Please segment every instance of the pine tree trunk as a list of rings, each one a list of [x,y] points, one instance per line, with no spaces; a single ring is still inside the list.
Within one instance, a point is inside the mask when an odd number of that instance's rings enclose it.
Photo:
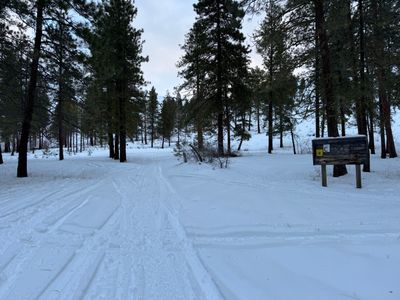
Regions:
[[[108,136],[109,154],[109,158],[114,158],[115,154],[113,132],[113,121],[112,106],[111,97],[109,93],[112,89],[108,86],[106,92],[107,90],[107,126]]]
[[[381,158],[384,159],[387,157],[386,144],[385,128],[385,124],[383,110],[382,101],[380,96],[379,99],[379,117],[380,125],[379,123],[380,128],[381,146]]]
[[[252,120],[252,112],[250,108],[249,115],[248,126],[248,130],[250,133],[251,130],[252,121],[251,123]]]
[[[46,4],[46,0],[37,0],[36,28],[32,62],[30,68],[30,76],[26,104],[22,126],[21,135],[21,139],[19,148],[19,152],[17,172],[17,177],[28,177],[27,166],[27,156],[28,142],[31,126],[32,117],[34,108],[35,96],[36,89],[37,85],[38,71],[39,61],[41,50],[43,23],[43,12]]]
[[[368,136],[369,140],[371,138],[368,131],[367,118],[366,114],[367,112],[366,108],[367,102],[366,92],[365,63],[365,45],[364,22],[364,15],[363,0],[358,0],[359,24],[359,47],[360,51],[359,56],[360,59],[359,64],[359,77],[360,97],[357,97],[356,102],[356,118],[357,122],[358,134]],[[349,24],[350,24],[349,33],[352,39],[351,44],[352,48],[353,66],[354,64],[353,71],[356,82],[358,79],[356,68],[356,59],[354,46],[352,25],[351,18],[351,0],[348,4]],[[368,163],[363,165],[363,172],[370,172],[370,163],[368,160]]]
[[[374,130],[375,132],[374,125],[374,117],[372,113],[369,113],[369,126],[368,130],[369,138],[369,148],[371,152],[371,154],[375,155],[376,153],[375,147],[375,143]]]
[[[391,123],[391,106],[389,102],[387,88],[386,89],[387,79],[386,70],[387,68],[385,60],[385,44],[382,33],[383,30],[382,25],[382,17],[379,10],[378,0],[374,0],[372,3],[372,7],[374,14],[374,24],[373,28],[374,34],[374,40],[377,81],[378,81],[378,92],[380,108],[381,134],[381,140],[382,150],[381,157],[386,159],[386,151],[391,159],[397,157]],[[385,133],[386,131],[387,145],[387,148],[385,144]]]
[[[75,153],[78,153],[78,132],[76,132],[75,135]]]
[[[364,19],[364,15],[363,0],[359,0],[358,10],[359,14],[359,51],[360,49],[359,58],[360,58],[359,65],[359,70],[360,78],[359,76],[360,90],[360,97],[357,97],[356,106],[356,113],[357,121],[358,133],[362,135],[367,135],[366,104],[367,106],[366,88],[365,67],[366,69],[365,54],[365,46]],[[357,72],[353,71],[354,75],[357,81]],[[349,28],[351,36],[353,36],[352,31],[352,27]],[[355,62],[355,54],[353,54],[353,59]],[[349,0],[349,6],[351,5]],[[351,50],[354,52],[356,50]],[[348,9],[351,11],[351,8]],[[352,41],[352,45],[354,44]],[[351,25],[351,19],[350,22]],[[356,67],[353,68],[356,69]]]
[[[197,124],[197,141],[198,145],[197,146],[200,152],[201,151],[204,149],[204,144],[203,129],[202,122],[198,117]]]
[[[324,84],[324,89],[325,95],[327,120],[328,132],[328,137],[338,137],[339,135],[337,124],[337,117],[335,101],[332,78],[330,52],[327,33],[325,27],[324,4],[324,0],[314,0],[315,11],[316,29],[318,36],[319,43],[319,47],[321,51],[322,65],[322,76]],[[334,177],[338,177],[347,174],[347,170],[345,165],[334,165]]]
[[[165,139],[163,135],[162,140],[162,147],[160,148],[164,149],[164,143]]]
[[[320,62],[319,49],[318,36],[319,35],[315,34],[315,75],[314,73],[315,79],[315,135],[317,139],[321,136],[320,132],[321,132],[320,106],[320,75],[319,77],[320,71]]]
[[[268,68],[269,78],[269,84],[270,88],[268,106],[268,153],[272,155],[273,147],[273,109],[274,111],[273,104],[273,93],[272,89],[273,83],[273,69],[274,65],[273,54],[273,49],[274,48],[270,47],[269,56],[269,64]]]
[[[41,150],[42,150],[43,146],[43,134],[42,129],[39,129],[39,142],[38,149]]]
[[[147,113],[146,111],[144,118],[144,142],[146,146],[148,144],[147,137]]]
[[[114,142],[112,130],[111,132],[109,128],[108,137],[109,153],[109,158],[114,158]]]
[[[4,163],[2,153],[1,142],[0,145],[0,165]]]
[[[293,125],[291,121],[290,126],[290,130],[292,143],[293,151],[294,155],[298,154],[297,153],[296,149],[295,140],[293,129]]]
[[[283,139],[283,119],[282,112],[280,112],[280,114],[279,119],[280,117],[279,123],[280,139],[280,148],[284,148]]]
[[[261,132],[260,117],[260,112],[258,106],[257,109],[257,131],[259,135]]]
[[[151,148],[153,148],[154,144],[154,120],[151,120]]]
[[[241,149],[243,141],[243,135],[240,140],[240,143],[239,143],[237,151],[241,151]]]
[[[15,149],[14,151],[18,153],[19,153],[20,141],[19,133],[17,132],[16,131],[15,138],[15,142],[14,149]]]
[[[241,149],[244,137],[245,127],[245,116],[243,116],[242,119],[242,123],[243,129],[242,127],[243,134],[241,136],[240,142],[238,148],[237,152],[238,151],[242,150]]]
[[[10,137],[8,137],[5,143],[5,148],[4,152],[6,153],[10,153],[11,151],[11,144],[9,138]]]
[[[16,143],[16,138],[17,137],[13,136],[12,143],[12,147],[11,156],[14,156],[17,149],[15,148],[17,148]]]
[[[120,86],[119,107],[119,119],[120,117],[119,126],[120,148],[120,163],[125,162],[127,161],[126,152],[126,97],[126,91],[125,93],[126,85],[122,81]],[[125,69],[124,73],[125,75],[127,71]]]
[[[341,133],[342,137],[345,137],[346,135],[346,122],[345,115],[343,107],[343,103],[341,102],[340,108],[340,112],[341,128]]]
[[[57,117],[58,131],[59,151],[59,159],[60,161],[64,160],[64,151],[63,147],[64,141],[64,134],[63,121],[64,117],[63,108],[63,102],[62,77],[62,68],[61,63],[59,67],[59,76],[58,80],[59,88],[58,94],[59,93],[57,109]]]
[[[119,154],[120,154],[119,147],[119,142],[120,144],[119,138],[119,134],[115,134],[115,143],[114,158],[115,160],[119,160],[120,159]]]
[[[387,93],[383,93],[382,97],[382,102],[383,118],[385,125],[386,132],[387,148],[386,148],[388,155],[389,153],[389,158],[396,158],[397,156],[392,129],[391,122],[391,111],[390,104],[388,100]]]
[[[224,139],[223,124],[224,108],[223,101],[222,66],[222,50],[221,27],[221,5],[220,0],[217,0],[217,21],[216,19],[217,25],[217,58],[216,64],[217,62],[217,105],[218,113],[217,122],[218,134],[217,132],[218,138],[218,156],[224,156]]]
[[[268,153],[271,154],[272,154],[273,148],[273,112],[272,95],[272,91],[270,94],[270,98],[268,106]]]
[[[320,136],[323,138],[325,135],[325,129],[326,119],[326,115],[325,104],[323,100],[322,102],[323,104],[323,108],[321,112],[322,113],[321,126],[320,125],[321,132]]]
[[[316,138],[319,138],[321,135],[321,126],[320,109],[320,100],[319,93],[320,92],[316,91],[315,102],[315,134]]]
[[[226,119],[227,137],[227,154],[230,155],[231,155],[231,129],[230,127],[231,123],[229,111],[228,105],[226,105]]]

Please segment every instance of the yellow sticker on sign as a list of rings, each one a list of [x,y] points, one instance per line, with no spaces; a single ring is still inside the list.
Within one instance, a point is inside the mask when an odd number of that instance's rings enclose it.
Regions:
[[[324,155],[324,150],[322,149],[317,149],[316,152],[316,156],[319,157],[323,157]]]

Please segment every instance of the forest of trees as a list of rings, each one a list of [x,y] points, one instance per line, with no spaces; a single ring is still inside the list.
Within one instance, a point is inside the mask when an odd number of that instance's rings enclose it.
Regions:
[[[55,146],[59,148],[59,159],[63,160],[65,148],[71,152],[81,151],[88,145],[108,145],[110,158],[126,162],[126,141],[137,141],[154,147],[156,138],[161,140],[163,146],[173,138],[179,143],[184,132],[195,137],[194,146],[200,151],[207,147],[206,136],[215,139],[215,153],[220,156],[230,156],[241,150],[242,142],[251,138],[251,132],[265,133],[268,153],[274,152],[274,138],[279,137],[279,147],[283,147],[283,138],[287,133],[291,136],[295,153],[294,133],[298,124],[306,119],[315,119],[315,137],[345,136],[350,128],[356,128],[359,134],[368,136],[371,154],[376,154],[375,135],[379,137],[380,158],[393,158],[397,156],[392,128],[394,111],[400,107],[400,2],[396,0],[315,0],[311,1],[297,0],[198,0],[194,5],[196,18],[191,28],[187,29],[182,56],[177,65],[182,84],[174,89],[174,94],[159,95],[155,88],[147,86],[140,66],[149,59],[142,54],[142,29],[133,28],[132,22],[138,13],[133,1],[120,0],[87,1],[83,0],[6,0],[0,2],[0,165],[3,151],[18,156],[17,177],[27,177],[27,152]],[[263,20],[253,34],[252,40],[264,63],[257,67],[250,67],[250,50],[242,30],[244,19],[261,15]],[[347,174],[345,166],[335,166],[334,177]],[[233,149],[232,139],[238,140],[238,147]],[[364,165],[364,171],[370,171],[369,165]]]

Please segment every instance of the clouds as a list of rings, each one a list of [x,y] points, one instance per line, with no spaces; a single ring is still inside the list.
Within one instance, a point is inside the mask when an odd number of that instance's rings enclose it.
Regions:
[[[145,41],[143,52],[144,55],[149,55],[150,62],[143,64],[143,69],[146,80],[152,82],[149,84],[155,86],[159,94],[164,95],[167,90],[171,90],[181,81],[177,76],[177,71],[176,64],[182,54],[182,52],[179,45],[184,43],[184,36],[194,22],[195,16],[192,8],[193,2],[189,0],[166,0],[162,1],[156,0],[136,0],[135,3],[138,9],[138,15],[134,25],[144,30],[143,37]]]
[[[193,4],[197,1],[187,0],[136,0],[135,4],[138,9],[138,15],[135,21],[135,26],[144,30],[143,37],[145,41],[143,50],[143,54],[149,56],[150,62],[143,64],[143,68],[145,79],[151,82],[150,86],[154,85],[158,93],[163,96],[168,90],[172,92],[174,87],[182,81],[177,75],[178,70],[175,65],[183,54],[179,45],[184,44],[185,35],[189,30],[195,20],[195,14],[193,10]],[[246,20],[244,25],[244,29],[246,36],[251,35],[257,22],[255,19],[250,22]],[[252,55],[252,60],[259,62],[256,55]]]

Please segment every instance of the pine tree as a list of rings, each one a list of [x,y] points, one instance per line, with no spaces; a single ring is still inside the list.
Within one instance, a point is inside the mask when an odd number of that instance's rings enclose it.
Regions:
[[[178,63],[178,67],[181,68],[179,75],[185,79],[185,83],[180,88],[192,91],[193,96],[190,100],[189,106],[187,106],[187,118],[186,122],[193,121],[197,134],[197,146],[199,150],[203,150],[204,146],[204,139],[203,135],[206,122],[213,110],[212,100],[211,102],[206,92],[207,80],[206,81],[208,61],[207,37],[203,28],[204,25],[200,22],[195,22],[195,23],[186,36],[186,40],[181,49],[185,51],[184,55]]]
[[[48,2],[45,0],[36,0],[36,15],[35,19],[36,25],[35,34],[35,38],[32,55],[32,60],[30,66],[30,72],[28,89],[27,94],[27,99],[23,118],[20,142],[17,173],[17,177],[28,177],[27,166],[27,155],[29,138],[31,127],[31,123],[34,109],[36,88],[37,87],[38,73],[39,61],[41,54],[41,49],[43,30],[44,11]]]
[[[217,123],[217,145],[219,155],[224,155],[224,122],[227,126],[228,130],[228,153],[229,151],[229,144],[230,116],[231,110],[228,98],[233,82],[236,78],[238,71],[246,62],[245,58],[248,54],[248,50],[244,43],[245,38],[241,32],[241,25],[244,15],[244,11],[237,1],[229,0],[201,0],[193,6],[197,15],[195,24],[187,37],[186,43],[183,47],[185,54],[180,64],[181,67],[186,67],[183,74],[192,84],[196,84],[197,102],[201,99],[205,99],[211,103],[211,112],[216,115]],[[202,135],[203,125],[198,123],[198,144],[202,144]]]
[[[314,5],[316,21],[316,31],[318,35],[319,47],[321,51],[322,65],[322,76],[324,84],[324,89],[326,105],[327,122],[328,130],[328,135],[331,137],[338,137],[339,135],[337,125],[337,116],[336,105],[334,95],[332,73],[331,54],[328,37],[326,29],[326,23],[324,9],[324,2],[321,0],[314,0]],[[347,174],[347,170],[345,165],[334,165],[334,177],[338,177]]]
[[[0,118],[0,134],[6,145],[5,150],[7,152],[11,149],[7,146],[11,141],[18,140],[18,132],[22,119],[27,83],[25,78],[28,71],[27,67],[28,63],[27,57],[29,50],[29,43],[27,39],[24,35],[16,33],[8,32],[1,44],[0,69],[0,110],[3,114]],[[13,151],[17,150],[14,147]]]
[[[137,10],[131,1],[125,0],[111,0],[106,2],[100,8],[97,14],[94,33],[92,37],[92,46],[93,52],[92,63],[98,71],[96,79],[99,83],[98,87],[107,91],[109,97],[107,101],[107,108],[109,112],[113,110],[113,116],[108,118],[108,137],[110,148],[112,144],[111,139],[112,137],[111,130],[115,132],[114,157],[122,162],[126,161],[127,119],[129,109],[134,107],[130,103],[131,98],[138,94],[140,87],[144,82],[140,65],[148,59],[141,55],[142,49],[142,43],[141,38],[142,30],[137,29],[132,26],[132,22],[135,18],[137,14]]]
[[[378,87],[379,109],[380,117],[381,139],[381,157],[386,158],[388,152],[390,158],[395,158],[397,155],[393,135],[391,121],[391,106],[388,86],[389,80],[388,80],[391,61],[390,53],[388,53],[386,49],[392,49],[389,45],[391,38],[391,34],[395,35],[399,30],[392,27],[392,21],[396,21],[396,15],[393,15],[394,11],[390,8],[394,7],[391,1],[384,2],[375,0],[371,0],[372,25],[373,59]]]
[[[290,41],[283,19],[283,8],[274,1],[270,0],[268,4],[266,17],[262,24],[260,29],[256,32],[255,36],[257,44],[257,49],[263,58],[266,71],[267,81],[267,109],[268,131],[268,153],[272,153],[273,149],[274,119],[274,106],[279,107],[279,102],[281,101],[283,92],[286,88],[285,83],[290,81],[295,65],[290,52],[290,44],[286,41]]]
[[[71,26],[67,25],[73,23],[68,14],[68,3],[63,3],[52,8],[55,22],[50,24],[46,28],[46,33],[45,37],[47,41],[46,53],[45,57],[46,59],[47,67],[50,71],[49,76],[57,87],[57,91],[55,96],[56,100],[56,124],[59,148],[59,160],[64,160],[64,144],[66,144],[67,134],[66,122],[72,123],[71,114],[75,111],[74,94],[75,93],[74,82],[81,77],[79,65],[77,64],[79,54],[77,48],[77,42],[73,35]]]

